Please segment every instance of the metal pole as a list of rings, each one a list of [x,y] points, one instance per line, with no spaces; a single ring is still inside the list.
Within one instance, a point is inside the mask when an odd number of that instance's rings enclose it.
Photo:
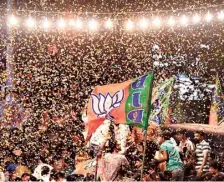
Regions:
[[[13,80],[14,76],[13,71],[13,37],[12,32],[9,26],[7,26],[7,47],[6,62],[7,78],[6,85],[10,87],[13,87]],[[11,15],[12,11],[11,13],[11,0],[7,0],[7,18]]]
[[[96,159],[96,164],[94,177],[94,181],[97,181],[98,180],[97,175],[98,177],[98,168],[99,156],[97,154]]]
[[[146,146],[147,138],[147,130],[145,130],[144,133],[144,146],[143,159],[142,165],[141,174],[140,180],[143,181],[144,169],[145,162],[146,150],[147,144]]]

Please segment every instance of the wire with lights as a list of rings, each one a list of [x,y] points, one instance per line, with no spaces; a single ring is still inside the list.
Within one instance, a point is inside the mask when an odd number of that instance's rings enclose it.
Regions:
[[[12,28],[18,27],[20,25],[25,25],[29,29],[41,28],[45,30],[49,29],[50,27],[55,28],[61,29],[70,28],[74,28],[80,30],[87,29],[91,31],[97,31],[103,25],[104,28],[112,30],[116,23],[116,19],[109,18],[105,21],[103,23],[93,18],[86,21],[80,18],[72,19],[60,18],[54,22],[49,19],[45,17],[42,21],[38,22],[32,17],[30,16],[24,21],[20,21],[19,18],[12,14],[7,18],[7,25]],[[196,13],[191,16],[184,15],[175,17],[176,16],[171,16],[167,18],[167,17],[163,19],[158,16],[150,18],[143,17],[137,20],[133,20],[129,19],[124,22],[122,26],[128,31],[132,31],[133,29],[146,30],[150,27],[158,28],[165,25],[172,27],[176,26],[174,25],[185,26],[192,25],[204,22],[208,23],[214,21],[219,21],[224,22],[224,10],[222,10],[217,13],[213,13],[208,12],[203,16]]]

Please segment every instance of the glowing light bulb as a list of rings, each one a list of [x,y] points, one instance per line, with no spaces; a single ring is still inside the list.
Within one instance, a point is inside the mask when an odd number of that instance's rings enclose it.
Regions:
[[[195,24],[200,22],[201,19],[199,15],[197,14],[193,16],[193,23],[195,23]]]
[[[129,31],[133,30],[134,26],[134,23],[130,20],[129,19],[126,23],[126,30]]]
[[[26,26],[29,28],[34,28],[36,24],[35,20],[31,17],[30,16],[26,22]]]
[[[156,17],[153,21],[153,25],[157,27],[159,27],[161,25],[161,21],[160,18]]]
[[[224,20],[224,12],[222,10],[218,15],[218,19],[220,20]]]
[[[64,20],[64,19],[61,18],[58,22],[58,27],[62,29],[65,28],[66,24]]]
[[[69,22],[69,25],[73,27],[75,26],[75,22],[72,18]]]
[[[108,19],[105,24],[105,27],[108,29],[112,29],[113,27],[113,22],[109,19]]]
[[[149,23],[147,19],[143,18],[142,18],[139,23],[141,29],[143,29],[143,30],[148,28]]]
[[[208,12],[205,18],[207,22],[210,22],[213,18],[213,16]]]
[[[18,19],[13,15],[11,15],[8,19],[8,25],[11,26],[16,26],[18,23]]]
[[[44,29],[48,29],[50,26],[51,25],[47,18],[45,18],[43,22],[43,27]]]
[[[181,23],[183,26],[187,26],[188,24],[188,19],[184,14],[181,18]]]
[[[81,29],[83,26],[83,22],[79,19],[78,18],[75,22],[75,26],[77,29]]]
[[[88,24],[90,30],[94,31],[97,30],[98,26],[98,22],[97,24],[96,20],[90,20]]]
[[[173,17],[170,17],[168,21],[168,23],[170,26],[174,26],[175,25],[175,21]]]

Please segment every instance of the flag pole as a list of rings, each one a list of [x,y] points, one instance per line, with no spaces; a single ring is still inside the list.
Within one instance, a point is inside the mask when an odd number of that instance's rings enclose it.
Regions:
[[[96,164],[94,177],[94,181],[97,181],[98,167],[98,162],[99,158],[97,153],[96,160]]]
[[[144,145],[143,158],[142,167],[141,172],[141,176],[140,180],[143,181],[143,179],[144,167],[146,152],[146,148],[147,134],[147,129],[143,131],[144,140],[144,144],[143,147]]]
[[[147,119],[147,123],[146,127],[144,127],[143,133],[144,141],[143,148],[144,146],[143,156],[142,167],[141,171],[141,175],[140,180],[143,181],[144,166],[146,153],[146,145],[147,137],[148,123],[149,117],[151,110],[151,104],[152,96],[153,82],[152,83],[149,93],[148,98],[149,96],[150,103],[148,105],[148,110]],[[154,74],[153,72],[152,79],[154,82]]]

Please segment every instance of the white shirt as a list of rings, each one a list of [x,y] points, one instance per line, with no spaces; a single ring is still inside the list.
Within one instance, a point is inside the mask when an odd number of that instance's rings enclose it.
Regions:
[[[184,141],[180,141],[179,147],[183,153],[183,148],[186,147],[187,147],[187,150],[190,151],[194,151],[195,149],[195,147],[193,143],[188,139],[187,140],[183,142]]]
[[[98,174],[100,177],[102,181],[122,181],[122,177],[119,173],[119,171],[123,168],[125,168],[129,166],[129,162],[128,161],[124,155],[116,154],[106,153],[100,161],[99,159],[98,168]]]
[[[105,141],[106,143],[108,132],[109,132],[109,128],[111,121],[109,120],[104,120],[103,124],[100,125],[92,135],[91,139],[90,140],[90,144],[98,145],[99,146],[103,144]]]
[[[53,167],[47,164],[41,163],[43,164],[39,164],[35,169],[33,175],[35,177],[39,180],[42,179],[44,182],[48,182],[50,179],[50,175],[51,171],[53,168]],[[42,169],[45,165],[46,166],[49,167],[50,171],[49,170],[49,174],[43,176],[41,175]]]
[[[1,171],[0,172],[0,182],[2,182],[6,181],[4,173]]]
[[[123,124],[119,124],[118,128],[117,129],[115,134],[117,143],[120,145],[121,149],[122,154],[124,151],[125,153],[126,148],[127,138],[129,134],[130,136],[130,130],[128,125]]]

